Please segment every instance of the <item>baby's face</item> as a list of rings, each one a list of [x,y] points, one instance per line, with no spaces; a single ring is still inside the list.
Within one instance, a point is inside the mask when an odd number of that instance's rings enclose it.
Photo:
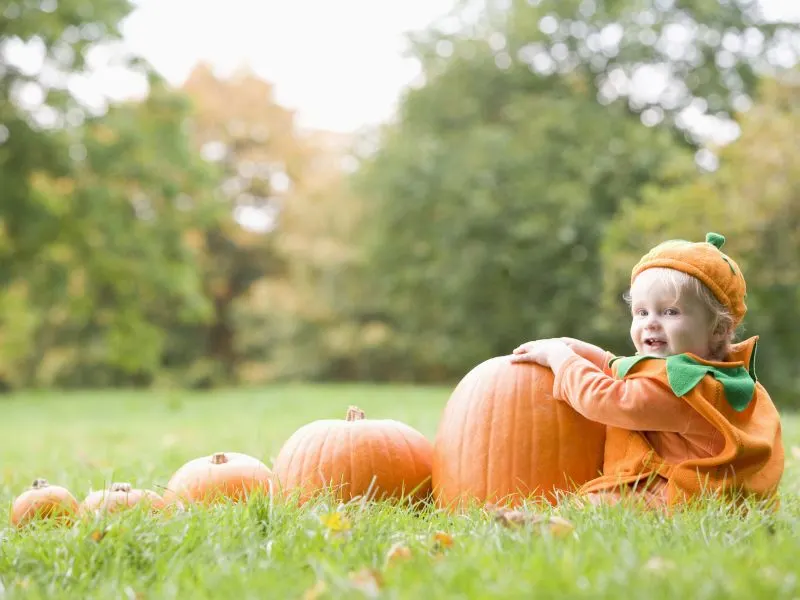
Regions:
[[[702,358],[707,358],[711,353],[713,338],[711,330],[711,319],[707,309],[691,291],[685,291],[676,298],[675,290],[669,284],[659,280],[657,272],[649,268],[636,277],[630,290],[631,300],[632,320],[630,334],[638,354],[665,356],[686,353],[692,353]]]

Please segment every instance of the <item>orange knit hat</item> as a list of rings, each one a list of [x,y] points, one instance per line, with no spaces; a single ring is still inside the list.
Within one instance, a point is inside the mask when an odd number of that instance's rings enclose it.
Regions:
[[[725,236],[712,232],[707,234],[705,242],[694,243],[683,240],[672,240],[661,243],[645,254],[632,271],[631,282],[644,270],[657,267],[674,269],[694,276],[710,289],[716,298],[730,311],[736,328],[742,320],[747,310],[745,302],[746,292],[746,283],[738,265],[720,250],[725,242]]]

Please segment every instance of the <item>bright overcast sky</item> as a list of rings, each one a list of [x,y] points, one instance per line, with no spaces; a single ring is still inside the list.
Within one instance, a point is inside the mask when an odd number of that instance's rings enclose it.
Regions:
[[[455,6],[455,0],[226,0],[137,0],[138,7],[123,27],[128,47],[147,58],[171,83],[180,84],[199,60],[205,60],[225,72],[246,63],[258,74],[273,83],[279,103],[297,110],[300,125],[346,132],[390,118],[399,92],[417,73],[415,62],[404,58],[404,32],[424,28]]]
[[[125,24],[124,31],[128,47],[146,57],[171,83],[180,84],[198,60],[206,60],[224,72],[246,64],[275,85],[279,103],[297,110],[300,125],[340,131],[351,131],[361,126],[384,121],[392,115],[398,95],[417,73],[416,63],[403,57],[405,32],[424,28],[451,10],[457,0],[226,0],[137,0],[138,8]],[[770,16],[800,20],[800,0],[761,0]]]
[[[172,85],[180,85],[198,61],[207,61],[223,75],[246,65],[275,86],[277,102],[296,111],[299,126],[337,131],[351,131],[391,119],[400,93],[418,74],[418,64],[405,56],[407,31],[422,30],[450,12],[458,0],[134,0],[137,7],[123,25],[124,45],[128,50],[145,57]],[[109,63],[108,51],[99,50],[90,76],[73,78],[69,89],[88,106],[104,107],[104,98],[121,99],[147,91],[143,79]],[[38,73],[42,67],[45,49],[32,41],[28,44],[8,43],[4,56],[30,75]],[[781,18],[800,22],[800,0],[761,0],[770,19]],[[32,110],[41,105],[44,91],[33,82],[20,92],[18,101]],[[46,111],[40,119],[43,124],[56,118]]]

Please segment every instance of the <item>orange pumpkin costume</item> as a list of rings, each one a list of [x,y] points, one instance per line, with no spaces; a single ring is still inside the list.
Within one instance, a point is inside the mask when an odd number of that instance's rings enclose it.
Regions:
[[[652,506],[682,504],[703,493],[768,498],[775,495],[785,466],[779,414],[763,386],[757,381],[754,364],[757,336],[732,346],[725,362],[709,361],[688,353],[664,358],[644,356],[615,358],[607,352],[600,356],[570,357],[555,373],[554,397],[567,401],[585,417],[608,425],[602,475],[580,487],[582,493],[601,494],[614,501],[625,491],[633,491]],[[633,270],[631,281],[646,268],[665,267],[680,270],[699,278],[729,310],[737,325],[745,315],[745,282],[737,264],[719,250],[725,239],[717,234],[708,234],[705,243],[669,241],[651,250]]]

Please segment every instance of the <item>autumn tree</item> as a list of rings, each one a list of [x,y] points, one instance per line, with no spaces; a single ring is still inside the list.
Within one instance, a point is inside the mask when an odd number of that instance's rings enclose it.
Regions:
[[[353,360],[380,366],[383,376],[435,380],[457,376],[488,356],[510,352],[517,343],[530,338],[571,335],[606,345],[620,344],[599,301],[604,287],[602,250],[608,225],[622,212],[638,205],[652,189],[670,189],[695,171],[694,155],[703,142],[689,117],[703,115],[723,119],[755,97],[758,77],[783,64],[791,26],[766,23],[756,3],[698,0],[676,3],[659,0],[600,2],[580,0],[482,0],[460,3],[448,18],[413,37],[413,51],[423,67],[419,83],[403,97],[397,123],[383,129],[377,151],[365,159],[356,180],[367,207],[362,248],[366,269],[363,302],[357,304],[362,319],[388,328],[387,343]]]
[[[731,115],[750,105],[760,79],[797,64],[799,49],[794,39],[798,30],[796,24],[770,21],[765,14],[762,3],[748,0],[511,0],[482,0],[470,3],[472,10],[482,5],[485,15],[473,29],[473,34],[488,40],[499,69],[512,62],[520,62],[529,67],[532,76],[546,79],[581,72],[601,104],[622,104],[649,126],[664,124],[693,144],[704,141],[695,126],[699,115],[727,121]]]
[[[425,65],[426,85],[405,96],[399,126],[387,129],[378,152],[365,160],[358,178],[360,195],[368,202],[364,242],[370,291],[361,307],[376,325],[383,322],[391,331],[388,344],[362,357],[361,361],[379,361],[387,368],[383,376],[433,380],[453,378],[487,357],[507,353],[526,339],[566,335],[592,338],[596,301],[601,284],[599,250],[605,223],[615,214],[622,198],[638,196],[643,185],[659,180],[666,164],[682,153],[667,132],[643,127],[621,107],[604,107],[596,102],[589,86],[578,76],[545,81],[534,77],[522,62],[498,69],[492,49],[482,40],[461,40],[445,58],[432,56]]]
[[[299,339],[311,340],[315,323],[328,313],[321,285],[327,262],[336,261],[339,250],[331,224],[335,221],[336,196],[343,180],[338,161],[347,142],[321,132],[303,132],[297,128],[293,113],[274,101],[271,84],[244,70],[227,79],[217,78],[207,65],[199,65],[187,80],[182,90],[191,98],[195,109],[192,125],[193,138],[207,159],[217,164],[224,172],[221,190],[227,200],[231,216],[203,233],[205,287],[214,307],[215,318],[207,333],[208,358],[223,367],[222,377],[229,380],[263,381],[278,376],[298,375],[296,354],[286,348],[297,348]]]
[[[69,152],[70,142],[67,126],[81,124],[86,109],[70,91],[69,82],[86,71],[86,57],[92,47],[112,43],[121,37],[116,24],[133,9],[128,0],[104,0],[87,4],[78,0],[66,0],[46,7],[22,2],[9,2],[0,13],[0,142],[0,187],[3,193],[0,202],[0,288],[7,286],[15,276],[29,267],[44,241],[56,235],[55,222],[44,208],[31,200],[31,174],[43,171],[58,176],[68,175],[72,165]],[[41,64],[25,62],[21,56],[41,53]]]
[[[73,163],[66,174],[54,175],[43,169],[31,173],[27,203],[45,215],[51,228],[47,236],[31,222],[23,230],[29,235],[37,234],[36,259],[15,277],[2,296],[0,364],[8,381],[15,385],[62,385],[101,386],[151,383],[157,376],[170,345],[171,327],[204,319],[208,313],[198,275],[198,258],[185,232],[214,222],[217,206],[207,193],[214,176],[192,149],[181,125],[188,111],[185,101],[155,81],[147,100],[113,106],[102,117],[88,118],[81,128],[70,132]]]
[[[146,64],[124,53],[116,58],[132,72],[150,81],[151,95],[143,102],[91,107],[72,93],[74,81],[88,75],[87,58],[99,45],[111,50],[119,39],[118,24],[133,8],[126,0],[105,0],[89,3],[66,0],[55,3],[9,3],[0,14],[0,177],[0,381],[4,386],[145,384],[153,380],[169,342],[166,326],[202,319],[207,310],[195,276],[196,268],[191,247],[183,243],[183,230],[204,220],[210,172],[191,149],[181,127],[187,106],[163,85]],[[38,65],[19,57],[41,55]]]

